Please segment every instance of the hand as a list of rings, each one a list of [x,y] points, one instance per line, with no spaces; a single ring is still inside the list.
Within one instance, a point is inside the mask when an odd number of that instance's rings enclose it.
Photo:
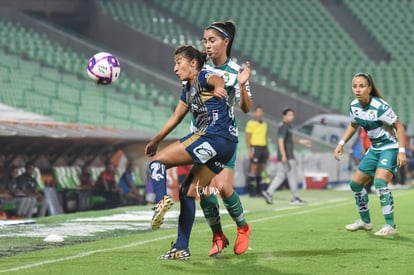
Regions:
[[[145,150],[145,154],[150,157],[154,156],[156,154],[158,146],[158,143],[157,143],[153,141],[152,141],[146,145]]]
[[[336,149],[334,151],[334,157],[336,160],[340,160],[341,156],[343,152],[343,146],[341,145],[337,145]]]
[[[213,92],[213,96],[220,99],[226,98],[228,94],[227,91],[223,88],[215,88]]]
[[[397,163],[398,167],[401,167],[406,165],[407,161],[406,162],[406,157],[405,152],[399,152],[397,158]]]
[[[240,68],[238,74],[238,79],[239,85],[245,85],[246,83],[249,79],[251,75],[251,71],[250,64],[248,61],[244,64],[246,65],[244,69]]]
[[[307,139],[301,139],[300,142],[301,144],[308,148],[312,147],[312,141]]]

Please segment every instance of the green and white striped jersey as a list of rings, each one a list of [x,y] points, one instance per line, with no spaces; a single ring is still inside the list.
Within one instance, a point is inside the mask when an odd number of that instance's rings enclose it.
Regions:
[[[398,148],[398,142],[394,126],[398,119],[398,117],[387,102],[380,98],[372,96],[369,104],[366,108],[362,107],[357,99],[353,100],[350,107],[350,113],[351,123],[364,127],[371,142],[371,149],[381,150],[394,148]]]
[[[225,84],[225,88],[228,94],[228,103],[234,113],[233,108],[234,104],[240,102],[240,86],[238,82],[238,73],[240,66],[230,58],[221,66],[216,66],[212,64],[210,59],[206,64],[205,68],[211,71],[220,76],[224,80]],[[249,96],[252,97],[250,90],[249,81],[246,84],[246,89]]]

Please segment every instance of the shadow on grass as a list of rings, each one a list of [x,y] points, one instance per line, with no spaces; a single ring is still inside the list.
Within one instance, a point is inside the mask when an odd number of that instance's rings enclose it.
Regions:
[[[192,259],[178,263],[167,262],[163,265],[168,266],[168,270],[174,270],[174,274],[205,274],[212,275],[230,274],[234,275],[239,274],[272,274],[291,275],[296,274],[300,275],[302,273],[294,272],[283,272],[277,269],[277,267],[264,265],[256,262],[257,258],[250,255],[243,260],[241,256],[234,260],[234,256],[222,256],[211,259],[207,264],[205,260],[201,261],[194,259]]]
[[[394,242],[403,245],[407,245],[411,247],[412,247],[414,243],[414,239],[410,238],[404,236],[399,234],[395,235],[385,236],[377,236],[373,234],[372,234],[369,236],[373,239],[382,240],[380,241]]]
[[[363,250],[367,252],[373,249],[351,249],[334,248],[332,249],[321,249],[299,250],[284,250],[278,251],[273,253],[275,257],[292,257],[294,258],[301,257],[324,256],[333,256],[335,257],[340,256],[346,254],[350,254],[359,253]]]

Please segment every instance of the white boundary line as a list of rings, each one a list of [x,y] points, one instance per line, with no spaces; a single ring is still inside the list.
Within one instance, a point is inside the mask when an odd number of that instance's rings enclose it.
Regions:
[[[166,236],[148,240],[132,243],[125,245],[109,248],[94,250],[81,253],[74,255],[51,260],[42,261],[30,264],[15,267],[7,269],[0,270],[0,273],[10,272],[23,270],[48,264],[52,264],[69,260],[82,258],[98,253],[111,251],[121,249],[129,248],[143,245],[148,243],[155,242],[171,238],[175,238],[177,234],[171,234]],[[283,214],[279,214],[263,218],[256,219],[254,220],[250,220],[249,223],[254,223],[261,222],[284,217],[288,216],[305,214],[321,210],[325,210],[327,208],[338,207],[343,205],[346,203],[341,203],[333,206],[331,205],[325,205],[327,204],[336,203],[350,199],[340,199],[327,202],[321,203],[320,204],[325,206],[314,208],[301,210],[301,211]],[[222,227],[227,227],[234,226],[234,224],[227,224]],[[207,229],[201,231],[208,231],[211,229]],[[314,206],[318,204],[314,204],[310,206]],[[290,208],[288,209],[294,210],[294,208]],[[346,204],[350,204],[347,201]],[[287,210],[286,208],[282,210]]]
[[[0,270],[0,273],[16,271],[27,269],[48,264],[51,264],[64,261],[81,258],[89,256],[97,253],[106,252],[114,250],[128,248],[142,245],[147,243],[154,242],[166,239],[175,237],[177,235],[175,234],[171,234],[171,235],[139,242],[129,244],[121,246],[111,248],[99,249],[81,253],[74,255],[52,260],[43,261],[31,264],[24,265],[8,269]]]

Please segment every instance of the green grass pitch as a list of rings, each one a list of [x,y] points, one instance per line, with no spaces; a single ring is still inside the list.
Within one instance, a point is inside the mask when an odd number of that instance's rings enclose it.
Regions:
[[[211,233],[203,217],[197,217],[193,230],[190,245],[191,259],[184,261],[159,260],[158,257],[169,249],[176,236],[176,217],[169,218],[164,227],[156,231],[149,230],[149,219],[143,221],[119,219],[105,220],[106,217],[128,213],[150,213],[148,206],[127,207],[104,211],[95,211],[62,215],[36,219],[36,223],[31,225],[7,226],[0,227],[0,273],[7,274],[203,274],[414,274],[414,230],[413,205],[414,189],[393,190],[395,202],[395,218],[399,234],[395,236],[379,237],[372,234],[384,224],[378,199],[375,193],[370,195],[370,207],[374,228],[374,232],[346,232],[344,225],[358,219],[352,191],[319,190],[302,190],[301,197],[308,203],[301,207],[289,206],[289,191],[279,191],[274,194],[274,205],[268,206],[262,198],[251,198],[241,196],[247,219],[252,229],[250,248],[245,254],[237,256],[233,252],[233,248],[236,230],[234,223],[226,213],[221,216],[225,234],[230,238],[230,246],[224,250],[222,254],[211,259],[207,255],[211,245]],[[30,236],[36,232],[65,234],[65,230],[78,226],[80,231],[88,230],[91,218],[103,218],[91,234],[82,234],[78,236],[68,235],[63,243],[47,243],[43,241],[44,236]],[[178,202],[171,210],[178,210]]]

